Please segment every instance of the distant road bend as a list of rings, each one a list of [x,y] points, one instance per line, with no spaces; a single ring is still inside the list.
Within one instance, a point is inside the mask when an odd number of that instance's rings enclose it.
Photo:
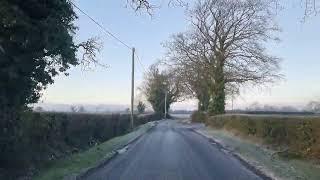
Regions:
[[[167,120],[161,122],[151,131],[143,136],[137,141],[130,146],[126,152],[122,153],[112,160],[106,165],[82,178],[88,180],[254,180],[259,180],[264,179],[251,171],[238,160],[229,154],[222,151],[219,147],[212,144],[205,138],[190,130],[188,126],[178,123],[180,122]]]

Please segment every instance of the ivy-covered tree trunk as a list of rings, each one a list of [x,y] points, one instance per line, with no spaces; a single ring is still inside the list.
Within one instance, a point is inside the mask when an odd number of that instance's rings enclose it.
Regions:
[[[202,93],[197,96],[198,102],[198,110],[201,111],[205,112],[209,110],[208,109],[210,97],[208,92],[204,92]]]
[[[222,114],[226,113],[225,112],[225,80],[223,67],[224,67],[223,63],[218,61],[215,69],[214,76],[214,84],[210,100],[209,109],[209,113],[213,115]]]

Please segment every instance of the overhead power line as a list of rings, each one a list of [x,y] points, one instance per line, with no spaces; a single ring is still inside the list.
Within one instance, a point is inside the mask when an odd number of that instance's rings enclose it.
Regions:
[[[70,0],[69,2],[77,9],[86,16],[99,27],[103,30],[104,33],[112,37],[127,48],[132,51],[132,72],[131,79],[132,77],[131,84],[131,127],[133,130],[134,124],[133,108],[134,102],[134,78],[135,70],[134,66],[135,62],[135,58],[136,56],[139,64],[142,68],[145,74],[146,72],[146,70],[140,59],[140,58],[135,52],[135,48],[130,46],[115,35],[108,30],[102,25],[88,14],[74,3]]]
[[[108,30],[96,20],[93,18],[87,13],[74,3],[71,0],[70,2],[71,4],[82,13],[86,16],[99,27],[103,30],[103,32],[112,37],[126,47],[131,50],[132,50],[132,47],[131,47],[126,43],[119,38],[111,32]],[[137,53],[135,53],[139,64],[142,68],[145,74],[147,72],[146,69]]]
[[[142,69],[143,69],[144,73],[146,73],[147,72],[145,67],[142,62],[137,52],[136,53],[137,60]]]
[[[86,16],[98,26],[103,30],[103,32],[112,37],[119,42],[129,49],[131,50],[133,48],[131,47],[119,38],[104,27],[97,21],[89,15],[83,10],[74,3],[71,0],[70,2],[71,4],[82,13]]]
[[[135,68],[135,71],[140,73],[143,74],[144,74],[144,70],[143,72],[142,68]]]

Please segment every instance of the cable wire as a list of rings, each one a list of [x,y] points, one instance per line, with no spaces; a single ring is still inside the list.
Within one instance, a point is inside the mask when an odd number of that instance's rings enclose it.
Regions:
[[[145,74],[147,72],[145,67],[142,62],[138,54],[138,53],[135,54],[137,58],[137,60],[139,64],[142,68]]]
[[[119,42],[129,49],[131,50],[132,48],[127,44],[112,33],[105,28],[98,22],[84,11],[74,3],[71,0],[70,2],[71,4],[82,13],[86,16],[98,26],[105,32],[103,33],[105,33],[112,37]]]

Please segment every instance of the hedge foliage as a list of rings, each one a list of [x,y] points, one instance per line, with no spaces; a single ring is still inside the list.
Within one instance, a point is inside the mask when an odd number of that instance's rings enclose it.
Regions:
[[[221,115],[217,116],[213,116],[206,119],[206,124],[212,127],[219,129],[224,129],[235,132],[239,133],[243,136],[253,136],[262,139],[264,143],[272,145],[278,147],[282,147],[283,149],[287,149],[288,152],[296,157],[313,158],[320,159],[320,117],[312,116],[289,116],[267,115]]]
[[[43,166],[47,162],[51,160],[66,157],[71,154],[88,149],[90,147],[115,137],[127,133],[131,130],[130,125],[130,115],[110,114],[96,114],[74,113],[50,113],[24,112],[19,117],[19,132],[15,137],[14,141],[8,146],[11,150],[0,154],[1,165],[0,166],[0,179],[2,174],[6,173],[5,177],[10,176],[14,174],[18,176],[20,172],[23,173],[28,169],[32,168],[34,169]],[[135,117],[134,125],[137,126],[152,121],[161,119],[160,115],[154,114],[148,115],[140,115]]]
[[[207,114],[205,112],[199,111],[194,111],[191,115],[191,121],[195,123],[204,123],[207,118]]]

